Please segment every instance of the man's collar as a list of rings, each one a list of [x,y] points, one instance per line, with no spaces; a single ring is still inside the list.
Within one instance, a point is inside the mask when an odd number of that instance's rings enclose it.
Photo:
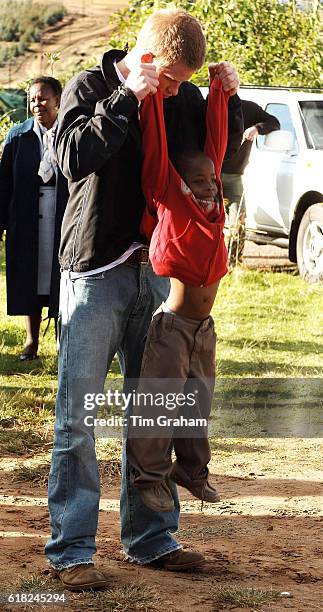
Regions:
[[[111,50],[103,54],[101,59],[100,66],[103,76],[108,86],[109,90],[112,90],[116,88],[120,85],[120,81],[115,68],[114,62],[118,63],[120,61],[127,55],[124,51],[116,50]]]

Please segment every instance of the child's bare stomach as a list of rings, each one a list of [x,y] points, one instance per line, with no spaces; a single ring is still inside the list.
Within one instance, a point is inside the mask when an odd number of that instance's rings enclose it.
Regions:
[[[169,309],[178,314],[192,319],[203,320],[209,316],[216,296],[220,281],[206,287],[196,287],[185,284],[175,278],[170,278],[171,286],[170,293],[167,299],[167,305]]]

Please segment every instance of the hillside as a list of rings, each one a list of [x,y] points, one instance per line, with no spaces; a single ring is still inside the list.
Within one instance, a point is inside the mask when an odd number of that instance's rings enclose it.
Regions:
[[[99,55],[106,47],[111,27],[108,19],[114,11],[127,6],[127,0],[92,0],[88,3],[83,0],[62,0],[69,13],[62,21],[44,31],[40,43],[32,43],[29,50],[26,54],[15,59],[5,66],[0,68],[0,87],[13,87],[28,79],[49,71],[47,60],[43,53],[60,51],[60,61],[55,64],[55,76],[59,77],[60,73],[69,69],[72,65],[76,65],[87,57]],[[51,4],[50,0],[40,0],[45,4]]]

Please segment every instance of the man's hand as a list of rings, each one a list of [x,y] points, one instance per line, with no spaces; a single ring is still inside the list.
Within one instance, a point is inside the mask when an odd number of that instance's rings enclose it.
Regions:
[[[239,79],[237,73],[235,69],[230,63],[226,62],[219,63],[210,63],[208,67],[209,77],[210,86],[213,80],[217,76],[221,80],[223,89],[224,91],[229,92],[230,97],[231,96],[236,94],[239,86]]]
[[[159,80],[157,74],[156,66],[152,63],[141,63],[132,70],[131,70],[125,82],[126,87],[132,90],[139,102],[143,100],[147,95],[156,93],[159,84]]]
[[[247,128],[244,132],[243,137],[243,141],[248,140],[253,141],[258,135],[258,130],[256,126],[254,126]]]

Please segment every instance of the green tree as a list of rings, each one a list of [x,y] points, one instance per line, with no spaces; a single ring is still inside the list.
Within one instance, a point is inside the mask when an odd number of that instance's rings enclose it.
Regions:
[[[207,61],[229,60],[238,68],[242,83],[259,85],[317,87],[322,85],[322,26],[318,3],[313,1],[310,10],[305,11],[298,8],[295,0],[285,3],[274,0],[190,0],[177,2],[172,5],[183,8],[199,19],[203,24],[208,46]],[[120,11],[115,17],[116,33],[110,41],[111,46],[122,48],[127,41],[130,47],[134,44],[138,30],[149,14],[157,8],[172,6],[169,2],[145,0],[141,2],[130,0],[129,8]],[[200,83],[206,82],[207,75],[205,67],[194,79]]]

